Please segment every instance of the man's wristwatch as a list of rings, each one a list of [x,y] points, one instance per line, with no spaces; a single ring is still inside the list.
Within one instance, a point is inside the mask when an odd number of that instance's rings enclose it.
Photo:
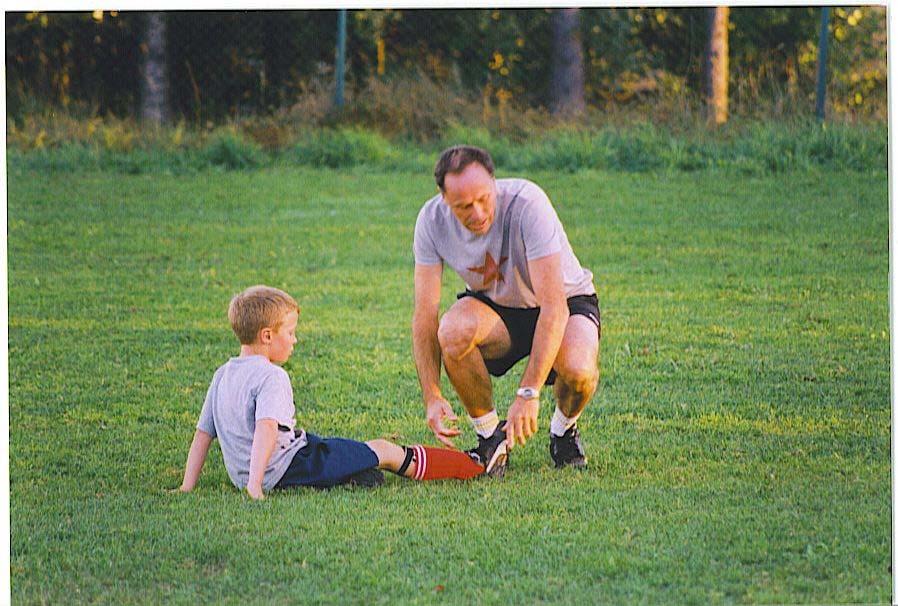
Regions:
[[[526,400],[539,400],[540,391],[538,388],[530,387],[522,387],[517,390],[516,395]]]

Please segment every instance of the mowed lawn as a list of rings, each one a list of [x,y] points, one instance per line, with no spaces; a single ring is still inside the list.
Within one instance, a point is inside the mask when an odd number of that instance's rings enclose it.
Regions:
[[[289,364],[300,424],[320,434],[435,443],[425,424],[411,354],[412,236],[417,210],[435,191],[429,175],[281,169],[188,176],[58,175],[11,171],[8,184],[11,533],[11,585],[15,603],[376,603],[380,604],[793,603],[887,602],[890,597],[888,202],[886,173],[793,173],[762,178],[709,174],[532,173],[552,198],[580,261],[595,272],[603,315],[602,387],[580,422],[591,462],[587,472],[551,468],[547,429],[555,400],[544,397],[538,437],[514,454],[505,480],[420,484],[390,476],[377,490],[292,491],[254,504],[230,485],[216,444],[194,494],[173,495],[211,373],[238,349],[225,319],[229,297],[249,284],[268,283],[293,292],[302,307],[297,348]],[[523,364],[494,389],[501,412],[508,406]],[[450,304],[462,283],[446,272],[443,304]],[[463,448],[475,444],[464,422]]]

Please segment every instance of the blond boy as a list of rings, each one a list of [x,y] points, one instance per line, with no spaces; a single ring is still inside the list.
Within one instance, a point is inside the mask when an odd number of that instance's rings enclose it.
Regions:
[[[329,487],[347,483],[375,485],[384,481],[378,469],[384,469],[417,480],[450,478],[467,479],[481,474],[497,461],[475,462],[467,453],[418,445],[405,447],[380,439],[362,442],[340,438],[325,439],[297,428],[291,383],[287,373],[279,366],[290,358],[296,341],[295,333],[299,311],[297,303],[290,295],[278,289],[261,285],[249,288],[234,297],[229,305],[228,316],[233,330],[241,343],[239,356],[232,358],[217,370],[207,393],[187,459],[181,491],[190,492],[197,482],[213,438],[218,438],[227,472],[233,484],[255,499],[262,499],[266,491],[293,486]]]

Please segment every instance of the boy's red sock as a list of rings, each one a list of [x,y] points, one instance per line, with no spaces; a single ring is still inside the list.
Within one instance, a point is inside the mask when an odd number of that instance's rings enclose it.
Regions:
[[[484,467],[476,463],[464,452],[449,449],[428,447],[420,445],[413,445],[407,448],[413,451],[417,467],[416,472],[412,479],[419,480],[432,480],[453,478],[465,480],[481,475],[484,471]]]

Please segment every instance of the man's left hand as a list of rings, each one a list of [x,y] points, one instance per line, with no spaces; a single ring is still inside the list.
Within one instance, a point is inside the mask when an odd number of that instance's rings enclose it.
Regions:
[[[505,429],[507,436],[507,445],[510,450],[517,444],[524,445],[528,439],[536,433],[538,421],[539,403],[539,399],[524,399],[518,396],[508,410],[507,420]]]

